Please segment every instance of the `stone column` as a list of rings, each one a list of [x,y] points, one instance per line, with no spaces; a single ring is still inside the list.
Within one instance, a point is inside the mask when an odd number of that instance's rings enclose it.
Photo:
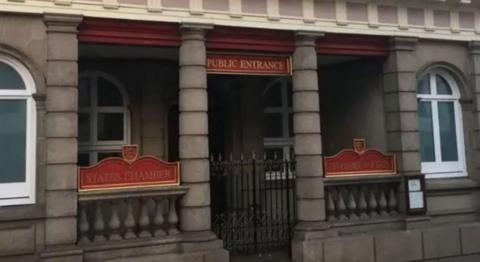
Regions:
[[[413,38],[396,37],[391,39],[391,47],[390,54],[384,65],[383,72],[384,86],[384,108],[386,119],[387,145],[387,150],[392,153],[395,153],[397,158],[397,169],[400,175],[404,176],[420,174],[421,168],[419,131],[418,129],[417,98],[416,60],[414,55],[417,39]],[[400,186],[399,204],[401,211],[405,211],[405,196],[404,187]]]
[[[182,44],[179,51],[179,64],[180,68],[179,85],[179,155],[181,163],[181,183],[189,187],[189,192],[182,198],[180,212],[180,227],[183,232],[210,232],[211,227],[209,169],[208,112],[205,33],[211,27],[199,25],[184,25],[181,27],[182,33]]]
[[[475,131],[475,136],[472,136],[475,146],[476,155],[474,159],[475,159],[475,164],[474,162],[475,168],[473,174],[470,174],[471,177],[477,180],[480,179],[479,175],[477,175],[480,168],[480,137],[479,139],[480,131],[480,42],[475,41],[469,44],[471,61],[471,72],[472,76],[471,80],[473,85],[475,106],[475,116],[477,121]]]
[[[81,22],[81,17],[70,15],[47,15],[43,16],[47,27],[48,42],[47,47],[47,64],[46,83],[47,87],[46,108],[47,167],[46,182],[46,206],[45,237],[46,249],[41,255],[42,261],[82,261],[81,250],[75,247],[77,239],[77,130],[78,68],[77,64],[78,54],[77,25]]]
[[[311,230],[315,223],[325,221],[325,204],[324,197],[322,143],[320,123],[317,63],[317,57],[315,47],[315,43],[316,35],[297,33],[295,40],[295,50],[293,56],[293,96],[294,148],[296,164],[296,191],[297,223],[297,230]]]

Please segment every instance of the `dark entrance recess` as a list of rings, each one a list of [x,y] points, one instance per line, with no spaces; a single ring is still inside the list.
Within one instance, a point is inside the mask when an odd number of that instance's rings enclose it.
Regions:
[[[255,154],[245,159],[234,160],[232,159],[212,158],[211,165],[212,227],[217,236],[224,241],[225,248],[235,254],[259,254],[281,249],[290,250],[290,242],[295,219],[294,200],[295,166],[293,160],[271,159],[256,159]]]
[[[225,248],[231,252],[233,261],[244,261],[248,258],[252,261],[281,261],[288,258],[295,219],[295,199],[294,195],[295,171],[295,163],[292,155],[285,156],[285,152],[293,153],[293,151],[283,150],[282,146],[272,147],[265,143],[264,112],[265,107],[261,98],[267,87],[280,88],[280,86],[268,85],[275,78],[264,76],[218,76],[209,76],[208,83],[209,91],[209,124],[211,159],[210,173],[212,212],[212,229],[223,242]]]

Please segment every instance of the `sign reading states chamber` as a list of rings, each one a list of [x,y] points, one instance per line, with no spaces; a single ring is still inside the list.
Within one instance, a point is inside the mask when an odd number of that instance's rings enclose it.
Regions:
[[[107,158],[92,166],[79,168],[78,183],[79,191],[116,189],[119,188],[131,188],[151,186],[179,185],[180,167],[178,162],[172,163],[163,161],[153,156],[143,156],[139,157],[138,145],[127,145],[122,148],[122,158],[117,157]]]
[[[248,55],[224,54],[207,54],[207,72],[211,74],[231,74],[254,75],[292,75],[292,68],[290,56],[270,56]]]
[[[397,173],[396,168],[395,154],[386,154],[374,149],[367,149],[365,139],[354,139],[353,144],[353,149],[346,149],[333,156],[325,157],[324,163],[325,167],[325,176],[328,177],[356,176],[377,175],[394,175]]]

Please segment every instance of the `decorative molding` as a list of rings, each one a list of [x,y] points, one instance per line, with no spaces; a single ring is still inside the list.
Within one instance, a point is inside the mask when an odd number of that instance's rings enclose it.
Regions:
[[[109,9],[118,9],[120,5],[118,1],[119,0],[103,0],[103,4],[104,8]]]
[[[279,0],[265,0],[267,4],[267,13],[243,13],[235,14],[238,10],[242,11],[241,0],[229,0],[229,10],[222,11],[216,10],[203,10],[203,0],[189,0],[191,6],[183,8],[179,7],[164,6],[160,0],[147,0],[142,4],[125,3],[113,0],[92,1],[86,0],[53,0],[49,1],[37,0],[0,0],[0,12],[31,14],[39,14],[52,13],[90,17],[173,23],[176,24],[185,22],[198,23],[208,23],[223,26],[251,28],[263,28],[273,30],[302,31],[320,31],[331,33],[395,36],[404,36],[429,39],[467,41],[480,40],[480,7],[474,4],[462,3],[452,5],[450,1],[421,3],[414,1],[389,2],[390,6],[396,7],[397,24],[378,22],[380,16],[378,12],[384,9],[374,8],[375,4],[379,5],[379,1],[374,1],[368,5],[368,21],[350,21],[347,12],[350,2],[358,2],[354,0],[341,0],[335,1],[335,20],[326,18],[316,17],[314,11],[315,0],[302,0],[302,6],[303,14],[296,16],[280,16]],[[427,13],[438,10],[449,10],[451,20],[445,26],[437,27],[427,18],[425,23],[416,25],[409,24],[408,11],[410,7],[424,10],[428,7]],[[462,27],[462,13],[475,13],[475,29]],[[155,13],[160,11],[162,15]],[[456,17],[458,12],[458,21]]]
[[[54,0],[54,3],[57,5],[66,6],[70,6],[72,4],[72,0]],[[26,0],[21,0],[19,1],[23,2]],[[14,0],[16,1],[18,0]]]
[[[369,26],[373,28],[377,28],[379,26],[378,13],[378,8],[377,3],[373,2],[369,3],[368,2],[367,10],[368,20]]]
[[[190,0],[189,2],[190,14],[195,15],[202,15],[204,14],[203,5],[203,0]]]
[[[408,16],[408,11],[406,7],[404,6],[398,6],[397,10],[398,22],[398,28],[402,30],[407,30],[409,29]]]
[[[428,8],[426,8],[425,10],[424,8],[425,24],[425,30],[427,31],[431,31],[431,32],[435,31],[434,13],[432,9]]]
[[[474,29],[475,33],[480,34],[480,10],[476,10],[474,13]]]
[[[305,23],[315,23],[314,8],[314,0],[304,0],[302,1],[303,19]]]
[[[147,0],[147,7],[148,11],[153,12],[162,12],[162,0]]]
[[[346,2],[343,0],[339,0],[335,2],[335,6],[336,20],[337,25],[344,26],[348,25],[347,14],[347,9]]]
[[[279,0],[267,0],[267,16],[269,20],[274,21],[278,21],[280,20],[279,5]]]
[[[452,9],[450,12],[450,28],[451,32],[455,33],[459,33],[460,31],[460,20],[459,13],[458,9]]]
[[[242,1],[240,0],[229,0],[229,7],[230,17],[237,18],[241,18],[242,16]]]

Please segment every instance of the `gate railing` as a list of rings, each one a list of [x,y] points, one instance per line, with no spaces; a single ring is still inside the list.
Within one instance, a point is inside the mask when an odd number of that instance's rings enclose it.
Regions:
[[[122,189],[105,191],[88,191],[79,193],[78,232],[79,244],[99,243],[126,240],[140,238],[146,239],[154,237],[159,237],[172,236],[179,233],[178,226],[178,215],[176,206],[178,199],[186,193],[188,188],[184,186],[165,186],[167,187],[153,188]]]
[[[327,219],[329,222],[346,221],[353,221],[366,220],[389,217],[393,217],[398,215],[398,190],[400,183],[398,176],[391,178],[344,180],[325,181],[326,207]]]
[[[261,158],[257,160],[253,153],[250,158],[246,159],[241,156],[239,160],[216,158],[211,158],[212,228],[219,238],[223,240],[226,249],[235,252],[258,252],[281,247],[289,247],[295,218],[294,208],[295,204],[294,194],[295,162],[290,160]]]

